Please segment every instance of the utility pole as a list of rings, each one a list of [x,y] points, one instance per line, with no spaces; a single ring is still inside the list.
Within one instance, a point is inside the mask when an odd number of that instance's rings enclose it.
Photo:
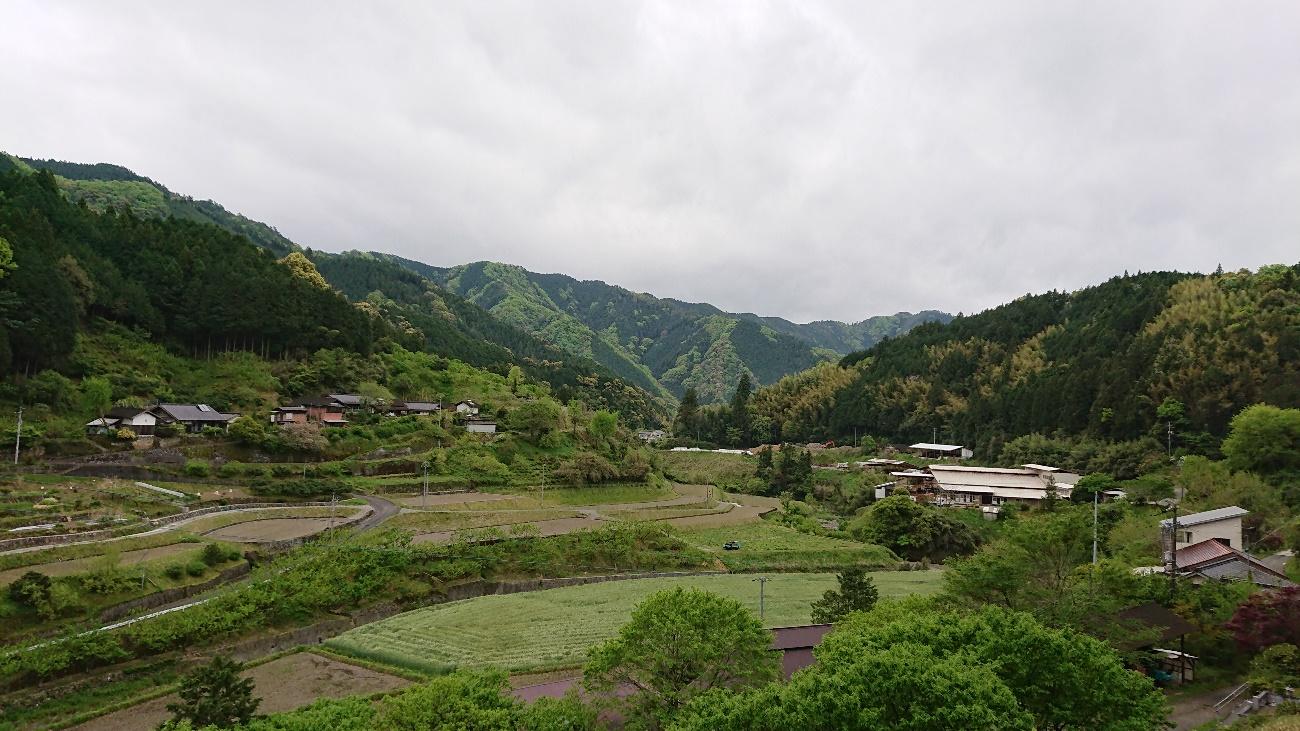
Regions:
[[[765,617],[765,584],[770,580],[769,577],[761,576],[752,580],[760,583],[760,621],[763,621]]]
[[[933,427],[932,432],[932,443],[936,443],[937,445],[937,427]]]
[[[17,426],[13,462],[16,466],[18,463],[21,437],[23,408],[20,406],[17,412]]]
[[[1167,421],[1167,456],[1172,456],[1172,428],[1171,421]]]
[[[1170,602],[1172,603],[1176,597],[1176,575],[1177,571],[1176,548],[1178,533],[1178,504],[1176,501],[1173,506],[1173,515],[1171,523],[1168,552],[1166,555],[1166,565],[1169,576],[1170,586]]]
[[[1097,533],[1098,527],[1098,512],[1099,492],[1094,490],[1094,516],[1092,551],[1092,564],[1095,566],[1097,562],[1098,542],[1098,537]]]
[[[329,528],[331,532],[334,527],[335,521],[336,499],[336,494],[332,492],[330,504],[330,517]]]

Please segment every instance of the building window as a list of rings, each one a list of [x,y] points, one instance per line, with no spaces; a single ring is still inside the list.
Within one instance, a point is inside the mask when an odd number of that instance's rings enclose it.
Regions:
[[[1181,543],[1187,543],[1189,544],[1193,542],[1192,531],[1179,531],[1178,542]]]

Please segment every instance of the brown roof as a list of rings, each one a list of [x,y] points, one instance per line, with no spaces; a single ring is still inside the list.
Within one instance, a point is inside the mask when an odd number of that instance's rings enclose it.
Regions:
[[[796,648],[809,648],[817,646],[828,632],[834,627],[830,624],[818,624],[801,626],[772,628],[773,640],[771,650],[786,650]]]
[[[1158,639],[1159,642],[1165,642],[1196,631],[1195,627],[1179,615],[1157,603],[1151,602],[1126,609],[1117,613],[1115,618],[1154,628],[1160,628],[1164,630]]]
[[[1208,539],[1177,550],[1175,555],[1176,565],[1180,568],[1189,568],[1213,559],[1229,556],[1235,553],[1234,549],[1215,539]]]

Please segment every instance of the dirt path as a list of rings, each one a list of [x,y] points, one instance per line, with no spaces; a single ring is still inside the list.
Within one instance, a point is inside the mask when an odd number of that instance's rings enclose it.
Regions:
[[[1233,691],[1237,687],[1234,685],[1195,694],[1176,697],[1171,699],[1172,712],[1169,720],[1174,723],[1176,731],[1190,731],[1212,720],[1227,718],[1234,704],[1229,704],[1219,712],[1214,712],[1213,705]]]
[[[356,531],[364,531],[375,527],[394,516],[400,513],[401,509],[398,505],[387,499],[376,496],[367,495],[361,498],[372,508],[371,513],[356,524]]]
[[[301,652],[274,660],[246,671],[241,675],[255,680],[254,695],[262,699],[256,712],[264,714],[293,710],[323,697],[337,698],[393,690],[411,684],[408,680],[305,652]],[[165,707],[179,698],[172,694],[93,719],[72,728],[82,731],[134,731],[153,728],[172,717]]]

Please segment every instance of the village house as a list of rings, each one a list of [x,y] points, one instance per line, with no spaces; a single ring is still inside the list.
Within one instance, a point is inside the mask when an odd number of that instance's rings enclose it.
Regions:
[[[174,423],[182,425],[187,432],[196,433],[206,428],[216,428],[225,431],[231,422],[239,417],[239,413],[223,413],[206,404],[176,404],[162,403],[152,408],[151,412],[155,414],[161,423]]]
[[[1049,486],[1054,488],[1059,498],[1068,499],[1080,476],[1043,465],[1025,465],[1019,468],[1003,468],[945,465],[929,465],[929,471],[935,482],[936,487],[947,500],[958,506],[998,506],[1012,502],[1036,504],[1046,497]]]
[[[642,430],[637,432],[638,438],[647,443],[662,440],[666,435],[666,431],[659,429],[655,429],[653,430]]]
[[[440,413],[443,405],[439,402],[405,401],[393,401],[388,408],[388,414],[393,416],[416,415],[431,415]]]
[[[366,408],[366,403],[362,396],[355,394],[340,393],[336,394],[328,394],[327,398],[340,407],[345,411],[358,411]]]
[[[298,424],[317,422],[327,426],[345,426],[349,423],[345,415],[345,406],[333,394],[296,400],[287,405],[276,408],[271,414],[270,419],[271,423],[279,425]]]
[[[469,416],[478,416],[480,407],[474,400],[462,400],[455,404],[454,409],[456,413]]]
[[[495,421],[488,419],[471,418],[466,420],[465,425],[466,430],[471,433],[490,434],[496,433],[497,426]]]
[[[1170,532],[1176,533],[1173,537],[1174,550],[1178,550],[1209,539],[1218,539],[1231,548],[1245,549],[1242,531],[1242,518],[1250,512],[1236,505],[1212,510],[1180,516],[1161,521],[1162,543],[1168,551]]]
[[[1231,581],[1249,581],[1261,587],[1283,588],[1296,585],[1283,574],[1269,567],[1258,559],[1226,544],[1225,539],[1209,538],[1176,551],[1174,565],[1179,576],[1187,577],[1196,585],[1210,580]]]
[[[123,407],[114,407],[107,412],[104,417],[93,420],[85,425],[87,434],[94,435],[112,434],[121,429],[127,429],[133,432],[137,437],[154,435],[158,420],[158,416],[149,409],[145,408]]]
[[[888,471],[905,470],[911,467],[910,463],[900,460],[882,458],[872,458],[867,460],[854,462],[854,466],[861,469]]]
[[[955,445],[928,443],[919,443],[908,446],[908,449],[917,456],[927,459],[967,459],[973,456],[973,451],[961,445]]]

